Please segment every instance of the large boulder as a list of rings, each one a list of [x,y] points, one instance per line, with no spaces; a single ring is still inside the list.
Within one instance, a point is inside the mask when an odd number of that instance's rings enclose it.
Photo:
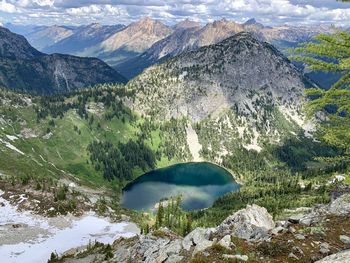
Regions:
[[[350,262],[350,250],[345,250],[347,251],[344,251],[331,255],[320,260],[315,262],[316,263],[346,263]]]
[[[257,205],[248,205],[246,208],[238,211],[224,220],[216,229],[216,234],[220,236],[233,235],[239,238],[250,240],[257,240],[266,238],[268,235],[268,231],[272,230],[275,226],[272,216],[268,213],[266,209]]]
[[[334,215],[342,216],[350,214],[350,194],[344,194],[330,203],[329,208],[329,213],[333,214]]]

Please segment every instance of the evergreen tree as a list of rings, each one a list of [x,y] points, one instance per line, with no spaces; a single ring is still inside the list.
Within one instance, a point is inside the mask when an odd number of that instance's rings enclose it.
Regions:
[[[306,63],[309,69],[328,72],[337,72],[343,76],[328,90],[323,90],[318,88],[314,88],[307,90],[307,96],[311,99],[307,106],[307,109],[310,116],[321,112],[325,116],[319,128],[320,132],[320,137],[325,141],[332,145],[342,148],[348,156],[350,153],[350,35],[348,32],[338,31],[331,35],[321,34],[315,37],[315,42],[304,43],[299,47],[293,50],[299,54],[291,58]]]

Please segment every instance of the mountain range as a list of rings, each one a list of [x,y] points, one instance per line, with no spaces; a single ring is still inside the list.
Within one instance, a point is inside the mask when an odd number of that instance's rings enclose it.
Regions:
[[[290,26],[286,25],[274,27],[265,26],[253,19],[241,24],[224,19],[212,22],[205,25],[189,20],[185,20],[171,27],[163,24],[159,21],[145,17],[127,26],[119,25],[111,26],[95,24],[77,27],[58,26],[44,27],[33,27],[26,36],[31,44],[42,52],[51,53],[63,53],[82,56],[97,57],[103,60],[129,79],[133,78],[146,68],[167,58],[175,56],[185,51],[195,50],[200,47],[218,43],[226,38],[243,31],[251,32],[259,39],[271,43],[283,52],[290,47],[295,47],[298,43],[310,40],[314,36],[320,33],[328,33],[333,32],[334,28],[327,26]],[[9,25],[20,33],[24,31],[20,28]]]
[[[83,88],[101,83],[122,83],[126,81],[120,74],[101,60],[94,58],[87,58],[58,54],[47,55],[33,48],[24,37],[13,33],[6,28],[0,27],[0,86],[16,90],[28,91],[36,93],[43,93],[47,94],[71,91],[76,89]]]

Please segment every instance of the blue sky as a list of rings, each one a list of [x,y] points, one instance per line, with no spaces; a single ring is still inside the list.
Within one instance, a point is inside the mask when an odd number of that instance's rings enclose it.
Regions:
[[[253,17],[266,25],[278,25],[287,23],[296,24],[319,24],[323,23],[350,26],[350,3],[341,3],[334,0],[168,0],[164,1],[158,0],[0,0],[0,23],[10,22],[24,24],[67,24],[76,25],[97,22],[105,24],[113,24],[122,23],[127,24],[144,16],[148,16],[162,21],[168,24],[173,24],[181,20],[188,18],[204,23],[223,18],[241,22]]]

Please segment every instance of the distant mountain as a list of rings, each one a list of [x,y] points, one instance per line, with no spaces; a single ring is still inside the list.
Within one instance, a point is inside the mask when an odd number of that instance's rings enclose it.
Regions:
[[[74,28],[67,27],[63,26],[59,26],[55,25],[55,26],[42,27],[34,29],[32,32],[24,34],[24,35],[32,46],[41,51],[45,51],[45,48],[49,47],[64,39],[65,39],[74,34]]]
[[[153,44],[162,39],[163,39],[173,32],[171,28],[165,25],[160,22],[146,17],[136,22],[131,24],[121,31],[116,33],[108,38],[100,44],[95,48],[98,48],[96,55],[105,61],[109,64],[114,66],[128,59],[135,57],[150,48]]]
[[[125,78],[106,64],[98,59],[92,58],[84,58],[58,54],[50,55],[44,54],[33,48],[23,36],[13,33],[6,28],[0,27],[0,86],[10,89],[49,94],[69,91],[101,83],[118,83],[125,82]]]
[[[249,20],[243,24],[240,24],[223,19],[208,24],[203,27],[196,27],[184,28],[180,30],[175,30],[172,34],[156,43],[148,50],[143,54],[135,58],[116,66],[116,69],[122,72],[126,77],[131,78],[137,75],[149,66],[162,61],[166,58],[175,56],[185,51],[198,49],[200,47],[218,43],[223,40],[240,32],[248,31],[254,34],[256,38],[270,43],[274,45],[282,51],[301,42],[308,41],[314,36],[320,33],[328,33],[333,31],[333,28],[324,26],[318,27],[298,27],[282,26],[273,28],[265,26],[253,19]]]
[[[6,28],[7,28],[11,31],[18,34],[23,35],[29,34],[43,29],[47,28],[47,26],[35,25],[27,25],[8,23],[6,23],[2,26]]]
[[[131,78],[142,72],[146,68],[151,65],[156,63],[165,58],[175,56],[185,51],[194,50],[198,49],[200,47],[217,43],[239,32],[243,31],[243,27],[239,24],[224,19],[210,23],[203,27],[199,26],[187,27],[181,27],[181,26],[170,35],[154,44],[152,47],[143,54],[131,60],[116,66],[116,69],[123,73],[126,77]]]
[[[81,26],[75,29],[71,35],[64,38],[60,41],[43,49],[44,52],[49,53],[62,53],[75,55],[86,56],[96,56],[95,52],[94,47],[102,42],[114,34],[125,28],[125,26],[120,24],[108,26],[109,25],[103,25],[96,23],[85,26]]]

